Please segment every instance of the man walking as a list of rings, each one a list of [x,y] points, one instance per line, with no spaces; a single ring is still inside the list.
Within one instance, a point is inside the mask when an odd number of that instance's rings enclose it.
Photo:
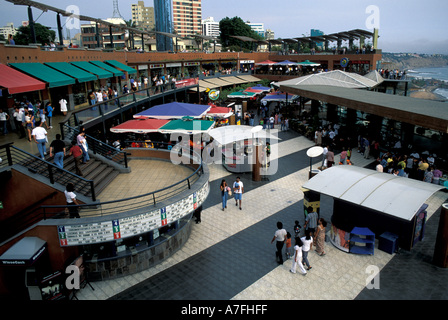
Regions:
[[[279,264],[283,264],[282,248],[286,239],[287,233],[283,226],[282,222],[278,221],[280,222],[277,222],[277,229],[278,229],[275,233],[273,238],[271,241],[271,245],[276,239],[276,250],[277,248],[276,255],[277,261]]]
[[[80,168],[81,160],[83,153],[81,147],[75,142],[77,141],[72,141],[72,145],[69,151],[69,155],[72,155],[74,159],[75,165],[76,174],[81,177],[84,175],[83,174]]]
[[[313,210],[313,207],[309,206],[307,209],[308,214],[306,217],[304,226],[305,230],[309,231],[311,236],[314,236],[315,231],[317,226],[317,222],[318,216],[317,212]]]
[[[236,180],[233,185],[234,197],[236,202],[236,206],[238,206],[238,200],[239,202],[239,209],[242,210],[242,194],[244,191],[244,186],[242,181],[240,181],[240,177],[237,177]]]
[[[56,139],[51,142],[50,147],[50,158],[54,156],[54,164],[60,168],[61,169],[63,169],[63,161],[66,154],[66,150],[65,143],[61,140],[61,136],[60,134],[56,134]]]

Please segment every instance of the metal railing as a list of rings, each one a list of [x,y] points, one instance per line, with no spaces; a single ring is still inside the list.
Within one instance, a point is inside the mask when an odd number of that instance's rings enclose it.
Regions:
[[[174,83],[169,83],[162,86],[150,86],[134,91],[91,105],[75,110],[70,111],[65,119],[60,123],[61,129],[61,135],[62,133],[62,128],[63,124],[67,124],[72,127],[77,127],[82,124],[85,125],[90,121],[97,119],[106,119],[115,112],[121,112],[124,108],[128,109],[129,104],[133,104],[147,99],[154,95],[166,93],[176,89],[184,88],[184,86],[179,86]]]
[[[74,184],[75,188],[75,191],[88,197],[91,197],[93,201],[96,201],[95,189],[93,180],[89,180],[79,176],[69,171],[60,168],[50,162],[43,160],[39,157],[13,146],[13,142],[0,146],[0,156],[2,159],[1,167],[19,165],[25,168],[30,172],[49,179],[50,184],[58,183],[65,187],[70,182]]]
[[[164,201],[186,190],[191,189],[193,184],[201,177],[204,172],[203,163],[200,159],[200,155],[193,151],[193,156],[189,156],[190,160],[194,160],[197,161],[197,166],[194,170],[194,172],[187,177],[171,185],[161,189],[147,193],[135,196],[117,200],[103,202],[99,202],[94,204],[84,204],[75,206],[83,217],[94,217],[122,213],[145,208],[149,210],[154,207],[159,203]],[[66,218],[66,209],[69,207],[65,205],[55,206],[44,206],[39,207],[44,220],[52,218]],[[176,146],[172,148],[172,152],[179,152]],[[163,145],[166,143],[160,142],[152,142],[158,145]]]
[[[88,149],[94,153],[102,156],[109,160],[113,161],[117,164],[122,165],[126,168],[128,168],[127,152],[119,150],[112,146],[106,143],[92,137],[86,134]],[[67,123],[61,123],[61,131],[63,134],[65,140],[75,140],[79,133],[79,129],[70,127]]]

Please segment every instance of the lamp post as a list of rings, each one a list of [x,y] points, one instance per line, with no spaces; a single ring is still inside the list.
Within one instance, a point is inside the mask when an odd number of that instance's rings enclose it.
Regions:
[[[312,148],[308,149],[306,153],[309,158],[310,158],[310,162],[309,179],[310,179],[316,174],[312,172],[312,158],[317,157],[323,154],[323,148],[319,146],[314,146],[316,147],[310,147]]]
[[[261,167],[260,154],[261,156],[261,145],[258,141],[258,136],[255,142],[254,137],[256,137],[254,136],[264,128],[260,125],[259,125],[257,126],[256,126],[251,129],[252,137],[252,143],[253,147],[252,156],[252,160],[255,156],[255,161],[253,162],[252,171],[252,180],[255,181],[261,181],[260,169]]]

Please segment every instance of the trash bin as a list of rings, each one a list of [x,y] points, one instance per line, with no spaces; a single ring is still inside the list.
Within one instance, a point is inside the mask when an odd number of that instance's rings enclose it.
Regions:
[[[389,232],[384,232],[386,233],[381,234],[379,238],[379,240],[378,249],[388,253],[392,254],[396,252],[398,248],[398,236],[394,234]]]

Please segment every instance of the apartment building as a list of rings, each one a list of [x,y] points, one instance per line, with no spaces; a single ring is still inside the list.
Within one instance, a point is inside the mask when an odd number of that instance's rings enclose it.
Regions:
[[[202,13],[201,0],[173,0],[172,4],[173,12],[173,21],[174,29],[176,33],[183,37],[189,36],[195,34],[202,34]]]

